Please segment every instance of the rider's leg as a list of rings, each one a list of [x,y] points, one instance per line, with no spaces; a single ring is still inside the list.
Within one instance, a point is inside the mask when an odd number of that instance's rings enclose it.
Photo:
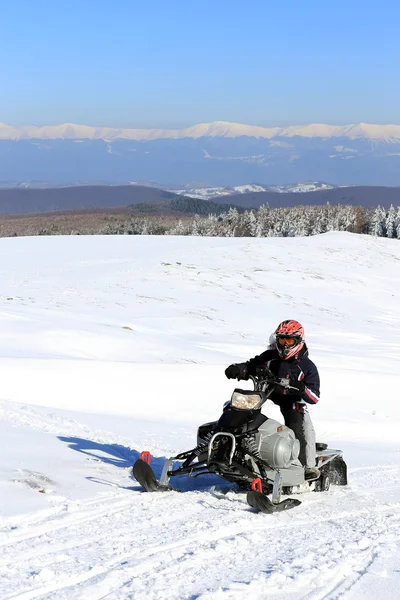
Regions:
[[[300,443],[300,449],[299,460],[305,467],[314,469],[316,465],[316,440],[315,431],[310,417],[305,406],[301,411],[291,408],[290,409],[280,408],[285,421],[285,425],[291,429]]]

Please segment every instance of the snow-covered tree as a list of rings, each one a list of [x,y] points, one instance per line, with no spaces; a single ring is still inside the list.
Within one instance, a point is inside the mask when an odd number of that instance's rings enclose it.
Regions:
[[[386,234],[388,238],[395,238],[397,237],[396,222],[397,216],[397,212],[393,205],[391,205],[387,214],[386,219]]]
[[[396,229],[397,239],[400,239],[400,205],[397,209],[396,220]]]
[[[383,207],[378,206],[373,213],[370,224],[370,231],[369,229],[370,234],[379,237],[385,237],[386,233],[386,211]]]

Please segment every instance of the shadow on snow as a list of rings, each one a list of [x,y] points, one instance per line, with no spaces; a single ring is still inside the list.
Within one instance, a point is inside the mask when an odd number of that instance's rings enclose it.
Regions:
[[[59,440],[67,444],[71,449],[86,455],[93,460],[100,461],[113,467],[126,469],[130,469],[136,460],[141,456],[138,450],[119,444],[110,444],[97,442],[87,439],[75,437],[58,436]],[[189,491],[202,490],[216,484],[221,483],[222,479],[215,475],[208,474],[198,478],[193,478],[186,475],[173,477],[170,484],[182,491]],[[156,457],[151,455],[151,466],[159,479],[166,457]],[[115,486],[116,484],[100,478],[94,477],[87,477],[88,480],[105,485]],[[134,486],[126,489],[142,490],[141,486]],[[136,481],[131,473],[132,481]]]

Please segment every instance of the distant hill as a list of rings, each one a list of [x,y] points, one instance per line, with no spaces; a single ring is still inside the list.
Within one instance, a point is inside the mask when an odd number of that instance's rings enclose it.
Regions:
[[[233,205],[240,210],[244,208],[255,208],[268,204],[271,208],[304,205],[336,204],[359,205],[366,207],[400,205],[400,187],[343,187],[302,193],[256,192],[238,194],[205,200],[183,196],[153,187],[132,186],[78,186],[42,189],[33,188],[16,188],[12,189],[0,188],[0,214],[5,215],[31,214],[49,212],[86,210],[90,209],[117,212],[132,212],[143,214],[205,214],[225,212]]]
[[[18,215],[27,214],[32,215],[46,213],[77,213],[82,211],[99,212],[113,214],[129,213],[162,215],[191,214],[207,215],[211,213],[216,214],[227,211],[235,205],[229,202],[218,202],[187,197],[152,187],[138,186],[71,186],[73,187],[39,189],[35,188],[28,188],[0,189],[0,215]],[[238,211],[246,210],[239,205]]]
[[[240,212],[244,212],[245,208],[241,205],[227,202],[214,202],[214,200],[205,200],[194,198],[183,197],[179,198],[175,198],[168,201],[168,206],[174,211],[186,214],[196,214],[200,215],[219,214],[223,212],[228,212],[230,208],[235,208]]]
[[[239,204],[244,207],[249,208],[257,208],[263,205],[268,205],[272,208],[287,207],[299,205],[307,205],[312,206],[325,204],[328,202],[333,205],[339,204],[356,206],[373,207],[380,205],[386,207],[393,205],[400,206],[400,187],[358,186],[353,186],[349,187],[342,187],[301,193],[267,192],[236,194],[212,199],[217,203],[222,202],[226,203]]]
[[[20,188],[8,189],[4,188],[0,189],[0,214],[16,214],[79,210],[91,208],[109,208],[132,205],[143,203],[165,203],[169,200],[175,198],[176,194],[153,187],[139,186],[114,186],[75,186],[59,188],[35,189],[24,189]]]

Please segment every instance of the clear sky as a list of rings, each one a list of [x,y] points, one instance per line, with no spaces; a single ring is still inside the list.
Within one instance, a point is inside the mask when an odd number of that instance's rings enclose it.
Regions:
[[[202,122],[222,120],[269,126],[283,126],[316,122],[339,124],[363,122],[400,124],[400,2],[396,0],[122,0],[2,0],[0,7],[0,122],[15,125],[39,125],[69,122],[116,127],[182,127]]]

